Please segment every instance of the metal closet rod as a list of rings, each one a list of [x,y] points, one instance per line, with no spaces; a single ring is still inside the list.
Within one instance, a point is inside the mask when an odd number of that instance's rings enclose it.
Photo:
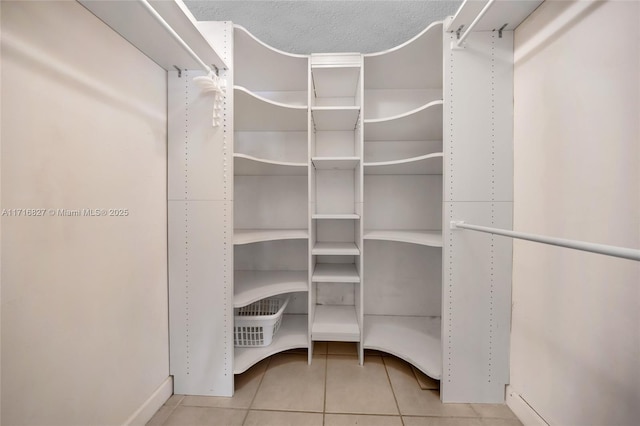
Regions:
[[[518,232],[496,228],[467,224],[463,221],[450,221],[450,229],[464,229],[504,236],[519,239],[584,251],[616,257],[632,260],[640,261],[640,250],[615,246],[579,241],[545,236],[541,235]]]
[[[148,11],[165,29],[183,48],[190,56],[200,64],[203,69],[210,73],[213,71],[190,47],[176,32],[165,20],[151,5],[147,0],[138,0]],[[216,69],[217,72],[217,66]]]
[[[458,40],[456,46],[460,47],[464,41],[470,34],[473,29],[478,23],[490,8],[496,0],[489,0],[487,4],[483,8],[472,22],[463,34]]]

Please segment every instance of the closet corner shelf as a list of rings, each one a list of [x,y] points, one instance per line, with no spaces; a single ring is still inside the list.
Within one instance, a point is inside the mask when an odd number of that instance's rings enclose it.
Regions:
[[[263,159],[239,153],[233,154],[234,160],[234,175],[249,175],[253,176],[272,175],[307,175],[307,163],[286,162]]]
[[[337,106],[333,107],[315,106],[311,108],[312,116],[316,131],[351,131],[356,128],[360,110],[360,106]]]
[[[240,245],[261,242],[278,240],[299,239],[307,239],[309,234],[307,229],[234,229],[234,245]]]
[[[378,240],[402,242],[434,247],[443,247],[442,230],[365,230],[363,237],[366,240]]]
[[[425,155],[411,158],[396,160],[381,162],[376,162],[364,163],[364,174],[404,175],[441,175],[443,168],[443,153],[433,153]]]
[[[360,255],[360,251],[354,242],[316,242],[312,250],[312,255]]]
[[[291,349],[302,348],[308,348],[307,315],[296,315],[284,314],[280,328],[274,339],[270,345],[265,347],[236,347],[234,351],[234,374],[240,374],[261,360],[280,352]]]
[[[234,110],[243,112],[235,115],[235,131],[307,131],[307,106],[293,105],[277,102],[267,99],[256,94],[241,86],[234,86]]]
[[[407,141],[430,140],[442,140],[443,114],[443,100],[435,100],[405,113],[390,117],[371,119],[364,119],[365,141],[389,141],[398,140]]]
[[[347,220],[360,219],[360,215],[352,213],[343,213],[345,214],[337,213],[317,213],[312,215],[312,219],[340,219],[344,220],[345,219]]]
[[[266,271],[256,270],[236,270],[234,273],[234,307],[238,308],[268,297],[295,292],[304,292],[308,291],[308,271],[297,271],[275,270]]]
[[[360,161],[359,157],[312,157],[312,162],[316,170],[329,170],[333,169],[344,170],[352,170],[356,168]]]
[[[442,374],[441,333],[441,317],[436,317],[364,315],[364,348],[383,351],[397,356],[407,361],[432,378],[439,380]]]
[[[347,305],[315,305],[315,313],[312,324],[311,339],[315,341],[345,341],[356,342],[360,341],[360,330],[357,319],[355,307]]]
[[[360,278],[354,264],[349,264],[317,263],[315,266],[312,276],[312,282],[321,282],[325,283],[329,282],[342,283],[360,283]]]

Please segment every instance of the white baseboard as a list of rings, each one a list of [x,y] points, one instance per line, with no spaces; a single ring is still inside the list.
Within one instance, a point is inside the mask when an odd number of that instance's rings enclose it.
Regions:
[[[525,426],[549,426],[549,424],[533,409],[511,385],[508,385],[506,391],[506,403],[508,406],[518,418]]]
[[[171,396],[173,393],[173,377],[169,376],[150,396],[125,422],[123,426],[144,426]]]

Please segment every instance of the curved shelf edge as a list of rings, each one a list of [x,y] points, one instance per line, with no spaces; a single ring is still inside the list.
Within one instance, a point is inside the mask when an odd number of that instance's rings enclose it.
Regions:
[[[399,45],[389,49],[382,51],[365,54],[362,54],[364,58],[380,56],[398,51],[405,47],[410,45],[415,41],[419,39],[424,35],[431,31],[431,29],[438,26],[442,27],[445,23],[442,21],[435,21],[432,23],[419,33],[415,36],[403,43]]]
[[[280,240],[301,239],[307,239],[309,235],[307,229],[234,229],[234,245],[241,245],[254,243]]]
[[[364,348],[382,351],[396,356],[408,362],[433,379],[440,380],[442,375],[442,352],[440,334],[441,321],[439,317],[420,317],[398,316],[364,315]]]
[[[379,162],[363,163],[363,167],[371,167],[382,166],[395,165],[406,164],[416,162],[423,160],[435,158],[443,158],[443,153],[433,153],[420,156],[416,157],[412,157],[404,159]]]
[[[282,103],[271,100],[259,95],[244,87],[237,85],[233,86],[234,91],[242,92],[258,101],[275,106],[275,107],[291,109],[296,110],[302,110],[307,111],[307,105],[295,105]]]
[[[443,100],[436,100],[404,113],[389,117],[378,118],[374,119],[365,119],[363,124],[370,124],[381,123],[400,119],[408,117],[416,114],[422,111],[435,106],[439,105],[443,105]]]
[[[245,33],[255,41],[267,49],[276,53],[293,58],[301,58],[308,59],[309,55],[296,54],[282,51],[265,43],[255,36],[245,28],[243,26],[236,24],[233,25],[234,30],[237,29]]]
[[[364,230],[363,240],[388,241],[407,243],[439,248],[443,248],[442,231],[394,230]]]
[[[297,175],[305,175],[307,172],[307,163],[284,162],[259,158],[244,154],[234,153],[234,166],[236,175],[286,175],[290,174]],[[250,170],[252,163],[254,166],[254,170]],[[240,164],[246,163],[245,168]],[[287,170],[291,171],[293,173],[287,173]]]
[[[308,292],[308,271],[280,271],[234,270],[234,308],[239,308],[268,297],[295,292]]]
[[[280,328],[271,345],[264,347],[238,347],[234,348],[234,374],[238,374],[242,373],[260,361],[274,354],[291,349],[304,348],[308,348],[309,344],[307,331],[308,327],[307,322],[307,315],[290,315],[284,314]]]

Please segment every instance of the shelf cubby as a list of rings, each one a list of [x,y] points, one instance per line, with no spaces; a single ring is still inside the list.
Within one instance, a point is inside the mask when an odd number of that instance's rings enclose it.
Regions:
[[[360,106],[316,106],[311,108],[311,111],[314,127],[316,131],[353,131],[357,126],[358,119],[360,112]]]
[[[360,157],[349,156],[351,157],[312,157],[311,160],[316,170],[354,170],[360,162]]]
[[[295,314],[284,314],[282,320],[280,329],[269,346],[261,347],[236,347],[234,353],[234,374],[239,374],[245,371],[258,362],[270,356],[286,350],[301,348],[308,348],[308,319],[307,315]]]
[[[347,263],[317,263],[313,271],[312,278],[312,282],[333,283],[358,283],[361,281],[357,270],[355,264]]]
[[[307,228],[303,229],[234,229],[234,245],[239,245],[270,241],[285,240],[307,239],[309,235]]]
[[[234,79],[236,84],[244,87],[263,98],[282,103],[306,107],[308,100],[307,90],[308,82],[308,66],[309,56],[292,54],[281,51],[270,46],[259,40],[241,26],[235,25],[234,30]]]
[[[355,306],[351,305],[316,305],[315,312],[312,324],[311,337],[312,341],[339,341],[360,342],[360,329],[357,317]]]
[[[364,174],[399,175],[442,175],[443,166],[442,161],[443,157],[443,153],[433,153],[416,157],[397,160],[364,163]]]
[[[241,86],[235,85],[234,90],[235,131],[307,131],[307,107],[282,103],[265,98]]]
[[[405,141],[428,140],[442,140],[443,114],[442,108],[443,102],[440,100],[435,100],[405,113],[390,117],[375,119],[364,119],[364,141],[387,141],[398,140]]]
[[[316,242],[313,247],[311,254],[314,255],[360,255],[360,251],[354,242]]]
[[[246,306],[261,299],[282,294],[297,292],[304,292],[308,291],[308,271],[271,270],[236,270],[234,273],[234,308]]]
[[[357,89],[361,71],[360,65],[347,64],[345,65],[338,65],[324,64],[322,65],[312,65],[312,81],[315,98],[315,104],[319,106],[323,105],[327,106],[332,105],[357,105],[356,99]]]
[[[236,153],[234,155],[234,174],[241,176],[263,176],[276,175],[281,176],[294,175],[306,175],[308,172],[307,163],[299,163],[279,161],[258,158],[243,154]]]
[[[427,375],[437,380],[441,378],[442,372],[441,318],[437,317],[370,315],[364,315],[364,348],[387,352],[405,360]]]

